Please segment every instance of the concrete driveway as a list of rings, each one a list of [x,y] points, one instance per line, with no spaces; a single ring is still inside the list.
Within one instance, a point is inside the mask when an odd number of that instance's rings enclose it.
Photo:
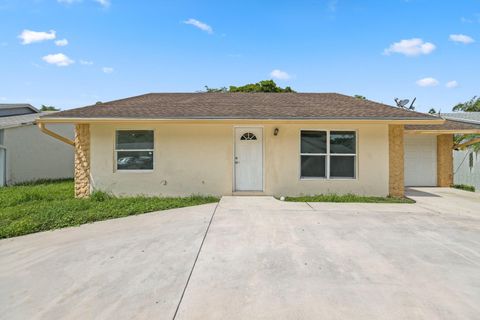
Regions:
[[[84,318],[229,319],[478,319],[480,310],[480,195],[444,188],[414,188],[407,192],[418,204],[366,204],[286,203],[267,197],[224,197],[218,206],[210,205],[166,211],[0,241],[0,314],[6,318]]]

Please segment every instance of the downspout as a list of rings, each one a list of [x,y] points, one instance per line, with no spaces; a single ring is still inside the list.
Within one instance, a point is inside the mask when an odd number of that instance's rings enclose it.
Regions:
[[[38,126],[41,131],[42,132],[54,138],[59,140],[72,146],[76,146],[75,145],[74,141],[73,141],[54,132],[46,128],[44,123],[37,123]]]

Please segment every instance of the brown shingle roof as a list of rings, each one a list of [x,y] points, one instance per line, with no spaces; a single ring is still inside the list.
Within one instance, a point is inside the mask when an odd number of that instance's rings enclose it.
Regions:
[[[464,131],[479,132],[480,134],[480,124],[476,124],[462,121],[452,120],[446,120],[443,124],[437,125],[405,125],[405,130],[429,131],[435,130],[446,131],[452,131],[452,133]]]
[[[143,95],[60,112],[48,117],[63,118],[111,118],[166,119],[348,119],[429,120],[437,118],[429,115],[402,109],[371,101],[358,99],[353,97],[334,93],[152,93]]]

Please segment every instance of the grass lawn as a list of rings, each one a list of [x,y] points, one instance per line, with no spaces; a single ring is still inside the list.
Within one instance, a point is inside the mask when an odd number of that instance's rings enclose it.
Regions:
[[[359,203],[415,203],[415,201],[411,199],[407,198],[381,197],[365,196],[361,196],[350,194],[341,195],[333,194],[323,194],[319,195],[312,196],[290,197],[286,197],[284,201],[299,202],[326,202]]]
[[[195,196],[180,198],[143,197],[128,197],[116,198],[103,193],[94,193],[90,199],[74,199],[73,181],[68,181],[39,182],[30,184],[0,188],[0,238],[5,238],[23,235],[36,232],[83,224],[91,222],[121,217],[155,211],[210,203],[219,201],[219,198]]]

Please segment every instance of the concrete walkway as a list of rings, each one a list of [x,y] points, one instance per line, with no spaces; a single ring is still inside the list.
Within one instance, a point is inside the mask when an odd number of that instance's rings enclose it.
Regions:
[[[172,319],[186,283],[216,204],[209,204],[200,206],[170,210],[94,223],[65,229],[39,233],[0,241],[0,318],[5,319]]]
[[[280,202],[270,197],[223,197],[219,204],[171,210],[5,240],[0,241],[0,316],[9,319],[93,319],[353,319],[478,319],[480,310],[480,195],[457,190],[437,188],[413,188],[407,192],[418,204],[349,204]]]
[[[478,319],[480,312],[480,200],[476,198],[477,215],[463,214],[461,210],[450,212],[450,206],[443,212],[428,209],[426,194],[422,194],[422,206],[405,204],[377,204],[281,203],[272,198],[239,197],[224,197],[220,203],[181,304],[176,319]],[[431,193],[430,201],[437,203],[440,196]],[[455,191],[447,196],[452,201],[456,200]],[[423,190],[429,194],[433,190]]]

